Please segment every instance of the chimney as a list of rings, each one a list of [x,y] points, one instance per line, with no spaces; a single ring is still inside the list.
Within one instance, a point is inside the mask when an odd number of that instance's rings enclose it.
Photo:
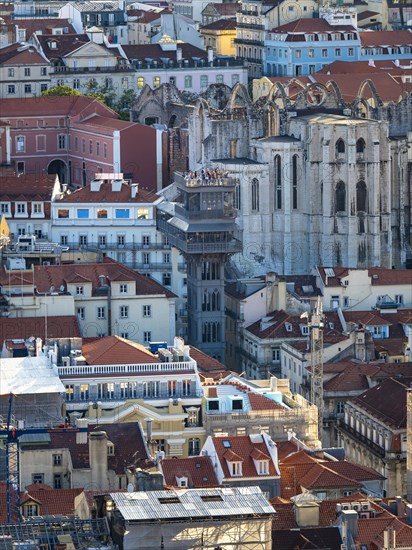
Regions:
[[[341,510],[341,516],[342,522],[345,526],[345,531],[349,533],[355,538],[358,534],[358,514],[356,510]]]
[[[214,54],[213,50],[212,48],[208,48],[207,50],[208,60],[209,65],[213,66]]]
[[[145,420],[146,424],[146,439],[148,443],[150,443],[152,439],[152,419],[149,417],[148,416]]]
[[[405,349],[405,355],[408,359],[409,362],[412,362],[412,329],[410,326],[408,329],[408,341],[407,345]]]
[[[36,338],[35,342],[35,346],[36,354],[37,357],[42,355],[42,339],[40,338]]]
[[[384,531],[384,535],[383,550],[391,550],[396,549],[396,532],[393,528],[389,527]]]
[[[294,506],[295,520],[299,528],[312,527],[319,527],[319,504],[315,502],[296,502]]]
[[[403,518],[405,515],[405,505],[401,496],[396,496],[396,514],[398,518]]]
[[[276,392],[277,390],[277,378],[275,376],[271,376],[270,379],[270,389],[272,392]]]
[[[103,182],[103,180],[99,179],[93,179],[90,184],[90,191],[93,192],[99,192],[100,190],[100,188]]]
[[[76,432],[76,444],[82,445],[83,444],[87,444],[88,440],[88,433],[87,431],[81,432]],[[77,428],[87,428],[88,424],[88,423],[87,419],[83,418],[79,418],[76,420],[76,424]]]
[[[273,311],[282,310],[286,309],[286,292],[287,290],[285,281],[279,279],[278,274],[274,272],[270,272],[266,274],[266,295],[267,299],[266,312],[269,313]]]
[[[111,183],[112,188],[112,192],[120,192],[122,187],[123,181],[122,179],[113,179]]]
[[[107,444],[108,440],[106,432],[102,431],[98,431],[89,433],[89,461],[91,473],[91,479],[90,481],[93,487],[104,490],[109,488],[108,479],[108,448]]]
[[[182,62],[182,49],[178,47],[176,50],[176,60],[178,64],[181,64]]]
[[[130,185],[131,193],[131,198],[136,198],[136,197],[138,193],[138,184],[136,183],[134,183]]]

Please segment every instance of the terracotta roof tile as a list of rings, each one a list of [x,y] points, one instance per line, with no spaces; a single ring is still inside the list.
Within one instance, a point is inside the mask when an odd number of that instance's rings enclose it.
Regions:
[[[224,473],[225,478],[233,479],[230,474],[226,460],[233,461],[242,461],[242,477],[266,477],[258,475],[253,459],[252,454],[254,450],[259,451],[266,455],[270,454],[264,441],[255,443],[252,443],[250,436],[223,436],[221,437],[213,437],[212,439],[216,452],[218,458]],[[278,476],[274,463],[271,459],[269,462],[269,477]]]
[[[26,65],[38,64],[47,65],[47,61],[37,50],[34,46],[30,45],[29,47],[25,48],[26,45],[21,43],[16,43],[0,47],[0,65],[4,65],[17,64]]]
[[[176,59],[176,50],[164,51],[159,44],[143,44],[139,45],[126,45],[122,46],[124,52],[129,60],[141,60],[143,61],[148,58],[161,62],[161,59]],[[185,43],[180,43],[179,47],[182,51],[182,59],[190,59],[194,57],[203,59],[207,59],[207,52],[193,45]]]
[[[329,33],[338,32],[352,32],[357,31],[351,25],[343,26],[337,26],[329,24],[324,18],[302,18],[280,26],[273,29],[272,32],[277,33],[291,33],[298,34],[331,32]]]
[[[13,98],[2,99],[2,108],[0,113],[0,117],[8,120],[13,117],[22,118],[26,117],[53,116],[58,116],[81,117],[85,111],[88,115],[91,109],[98,113],[113,114],[113,117],[117,118],[113,111],[98,100],[94,98],[83,96],[63,96],[50,98],[46,96],[25,98],[24,102],[19,99]]]
[[[81,188],[65,196],[54,204],[58,205],[62,203],[68,204],[91,203],[97,203],[101,204],[118,202],[121,203],[152,203],[159,199],[159,196],[139,187],[138,192],[134,198],[131,197],[131,188],[129,184],[123,183],[119,191],[112,191],[112,184],[108,182],[101,184],[100,191],[92,191],[90,185]]]
[[[349,478],[332,470],[323,464],[314,464],[310,469],[300,480],[300,485],[306,489],[320,489],[343,488],[361,488],[362,484],[356,481],[352,478]]]
[[[60,316],[58,317],[48,317],[47,322],[44,317],[33,317],[11,318],[0,317],[0,349],[5,340],[22,339],[26,340],[32,336],[41,338],[44,342],[47,333],[47,339],[68,338],[72,338],[81,336],[76,316]]]
[[[89,36],[86,34],[76,34],[73,28],[73,34],[66,34],[58,35],[45,33],[41,35],[37,34],[36,37],[46,57],[52,61],[59,59],[77,50],[85,44],[90,42]],[[50,47],[50,43],[54,43],[56,47]]]
[[[378,46],[382,47],[389,46],[408,46],[412,45],[412,32],[409,30],[398,30],[396,31],[376,31],[360,32],[359,34],[362,46],[367,47]]]
[[[14,176],[9,175],[0,177],[1,196],[3,201],[10,200],[16,200],[16,198],[31,200],[35,197],[39,200],[51,200],[53,190],[56,180],[56,175],[32,174],[24,174],[26,175]]]
[[[203,373],[207,376],[211,371],[217,373],[226,371],[226,367],[219,361],[217,359],[213,358],[197,348],[190,346],[190,356],[197,362],[198,370]]]
[[[280,410],[280,409],[284,410],[283,406],[268,398],[263,395],[250,391],[248,393],[248,397],[251,408],[252,411],[267,410]]]
[[[22,18],[15,18],[13,21],[18,25],[19,29],[26,29],[26,38],[27,40],[34,34],[38,35],[39,31],[43,34],[50,34],[53,29],[67,28],[69,34],[75,33],[75,29],[69,21],[68,19],[52,18],[39,18],[37,19],[33,18],[26,17]],[[65,35],[55,35],[57,38]]]
[[[230,2],[226,3],[212,3],[213,7],[219,14],[223,16],[228,15],[234,15],[241,10],[241,4],[238,2]]]
[[[185,477],[188,479],[188,488],[205,488],[218,487],[219,483],[214,470],[211,458],[207,456],[198,456],[197,457],[170,459],[163,459],[160,463],[160,468],[164,477],[165,486],[177,488],[177,482],[176,478]]]
[[[225,31],[229,30],[231,31],[235,31],[236,29],[236,19],[234,18],[230,18],[228,19],[220,19],[206,25],[201,28],[201,32],[204,30],[209,31],[207,30]]]
[[[83,344],[82,349],[82,353],[89,365],[95,365],[145,363],[158,363],[159,359],[142,345],[133,342],[117,336],[108,336],[93,340],[93,341]]]

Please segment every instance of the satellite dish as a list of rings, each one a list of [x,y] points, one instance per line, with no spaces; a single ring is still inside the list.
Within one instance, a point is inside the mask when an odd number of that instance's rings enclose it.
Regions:
[[[127,490],[129,493],[133,493],[134,491],[134,485],[131,483],[130,482],[127,486]]]

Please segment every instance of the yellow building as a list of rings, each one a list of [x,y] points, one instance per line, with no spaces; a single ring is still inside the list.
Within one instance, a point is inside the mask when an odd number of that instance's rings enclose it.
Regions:
[[[201,28],[200,32],[203,36],[205,48],[212,48],[216,54],[234,56],[236,55],[235,41],[236,35],[236,19],[220,19],[209,24]]]

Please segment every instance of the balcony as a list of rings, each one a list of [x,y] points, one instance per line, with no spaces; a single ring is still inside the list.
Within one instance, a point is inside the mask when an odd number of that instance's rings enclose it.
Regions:
[[[92,377],[96,375],[111,376],[115,375],[120,377],[135,374],[155,374],[179,372],[196,372],[196,363],[192,360],[187,361],[180,361],[152,363],[130,364],[96,365],[57,366],[57,372],[59,377],[68,378],[75,376]]]
[[[57,66],[54,67],[54,71],[50,73],[51,75],[72,74],[79,75],[87,73],[93,74],[96,73],[103,73],[124,72],[128,72],[135,71],[134,67],[127,65],[116,65],[118,66],[103,67],[105,66],[87,67],[79,67]]]
[[[175,213],[183,217],[188,220],[215,219],[213,220],[225,218],[235,219],[238,211],[234,208],[229,206],[222,209],[205,210],[197,211],[190,211],[181,206],[177,204],[175,206]]]
[[[342,421],[339,421],[338,427],[341,432],[345,433],[365,446],[375,454],[381,458],[385,457],[386,453],[385,449],[371,440],[365,436],[356,431],[354,428]]]
[[[255,45],[261,47],[265,46],[264,45],[264,41],[262,40],[257,40],[241,38],[237,38],[233,40],[235,44],[239,44],[248,46],[249,45]]]
[[[203,394],[202,390],[195,390],[187,392],[179,391],[173,392],[173,394],[169,392],[159,392],[155,394],[148,395],[143,392],[143,388],[137,391],[133,392],[116,392],[116,391],[106,395],[102,395],[89,390],[88,394],[84,396],[75,396],[74,398],[66,400],[66,405],[75,404],[83,404],[88,406],[91,399],[92,400],[97,399],[103,403],[112,403],[122,401],[137,399],[142,399],[145,401],[156,400],[202,398]]]
[[[131,262],[126,262],[126,264],[130,264],[133,268],[133,269],[145,271],[171,271],[172,269],[172,263],[154,262],[147,263]]]
[[[237,23],[236,27],[239,28],[255,30],[260,30],[264,31],[265,30],[265,26],[260,24],[248,23]]]
[[[229,177],[225,177],[207,180],[200,178],[202,177],[194,178],[186,177],[184,173],[174,172],[174,182],[185,188],[198,188],[205,187],[203,188],[218,187],[234,187],[238,184],[238,179]]]

